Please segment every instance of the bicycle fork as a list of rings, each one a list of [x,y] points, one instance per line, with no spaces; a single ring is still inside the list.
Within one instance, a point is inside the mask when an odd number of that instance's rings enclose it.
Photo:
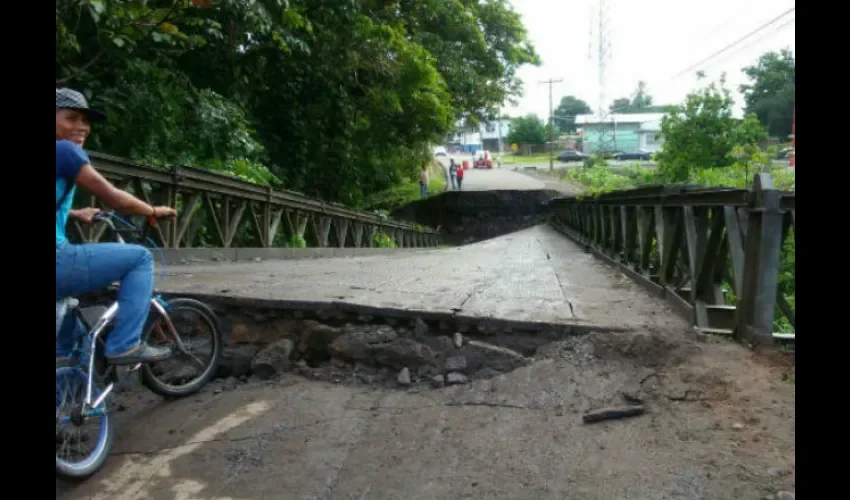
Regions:
[[[105,412],[98,409],[115,387],[114,383],[109,384],[93,402],[92,399],[92,390],[94,385],[95,361],[97,341],[98,337],[106,327],[114,318],[118,310],[118,302],[112,304],[96,323],[89,338],[87,370],[86,393],[80,412],[82,418],[99,415]]]

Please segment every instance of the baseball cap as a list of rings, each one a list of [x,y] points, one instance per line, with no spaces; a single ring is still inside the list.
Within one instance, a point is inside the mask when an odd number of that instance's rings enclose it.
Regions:
[[[106,114],[98,110],[90,108],[85,97],[79,92],[69,88],[56,89],[56,109],[72,109],[80,111],[84,113],[90,121],[95,122],[104,121],[106,118]]]

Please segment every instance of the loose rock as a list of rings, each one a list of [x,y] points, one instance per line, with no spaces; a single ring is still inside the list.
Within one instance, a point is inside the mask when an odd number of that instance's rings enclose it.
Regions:
[[[514,350],[484,342],[472,340],[466,342],[469,346],[487,350],[497,353],[512,357],[518,360],[527,361],[527,358]]]
[[[359,361],[369,359],[372,351],[375,347],[383,344],[387,344],[397,339],[397,335],[393,328],[388,326],[376,326],[364,325],[362,329],[354,326],[350,328],[346,328],[346,332],[335,340],[331,345],[331,352],[336,356],[355,361]]]
[[[795,494],[791,492],[783,491],[779,491],[776,496],[776,500],[795,500]]]
[[[230,335],[231,342],[236,343],[241,343],[243,338],[249,334],[248,326],[245,324],[239,323],[232,325]]]
[[[744,425],[740,423],[735,423],[730,427],[735,430],[740,430],[744,429]]]
[[[329,345],[339,337],[343,333],[341,329],[319,323],[310,319],[304,322],[304,331],[298,347],[299,352],[303,354],[312,351],[324,353],[328,353]]]
[[[239,386],[239,380],[234,377],[230,377],[224,380],[223,387],[226,390],[232,390]]]
[[[415,336],[422,336],[427,334],[429,329],[427,324],[420,318],[416,318],[413,325],[414,331]]]
[[[409,369],[405,366],[400,372],[397,379],[399,385],[403,386],[407,386],[411,385],[411,379]]]
[[[606,420],[617,419],[641,415],[645,413],[645,407],[638,405],[633,406],[615,407],[602,408],[586,413],[583,417],[583,422],[587,424],[594,423]]]
[[[224,378],[231,376],[242,376],[250,374],[252,359],[260,349],[257,345],[241,345],[223,349],[222,357],[215,377]]]
[[[468,382],[468,378],[464,374],[458,373],[450,373],[446,376],[446,380],[448,384],[464,384]]]
[[[446,358],[445,364],[446,370],[450,372],[461,371],[467,368],[467,361],[466,357],[462,356],[453,356]]]
[[[453,336],[453,341],[455,348],[460,349],[462,348],[463,344],[463,337],[461,333],[457,332],[455,332]]]
[[[435,388],[443,387],[445,384],[445,380],[444,375],[440,374],[432,377],[431,382],[432,386],[437,387]]]
[[[428,347],[411,339],[401,337],[389,326],[365,326],[360,329],[352,331],[348,331],[333,342],[330,349],[331,354],[352,361],[358,361],[370,364],[375,364],[399,370],[405,367],[417,368],[423,365],[436,365],[436,357],[434,352]]]
[[[436,362],[436,357],[433,351],[427,346],[410,339],[400,338],[395,341],[383,346],[377,346],[373,351],[374,361],[380,365],[395,369],[400,369],[406,366],[410,366],[417,367],[423,365],[434,365]]]
[[[289,339],[282,339],[268,345],[257,353],[254,357],[251,363],[251,370],[256,377],[263,380],[267,380],[276,374],[285,371],[291,367],[290,357],[294,347],[294,343]]]

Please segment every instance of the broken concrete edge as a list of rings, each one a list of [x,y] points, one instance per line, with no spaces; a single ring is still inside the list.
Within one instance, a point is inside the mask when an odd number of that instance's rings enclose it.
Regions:
[[[268,248],[252,247],[250,248],[176,248],[158,249],[156,253],[160,252],[167,265],[175,265],[188,263],[197,263],[213,261],[221,261],[244,262],[258,259],[265,260],[292,260],[326,258],[338,258],[380,255],[391,253],[423,251],[433,247],[402,248],[364,248],[348,247],[344,248],[334,247],[308,248]]]
[[[696,320],[694,307],[685,299],[681,297],[670,287],[662,286],[614,259],[590,245],[585,241],[573,234],[570,229],[550,218],[549,225],[572,241],[582,246],[590,253],[611,267],[627,276],[634,282],[642,287],[650,293],[664,300],[683,318],[692,324],[696,324]]]
[[[181,297],[193,298],[212,305],[248,307],[322,313],[331,315],[338,314],[366,315],[376,319],[386,318],[400,320],[413,320],[417,319],[445,324],[454,330],[465,333],[475,328],[481,334],[510,331],[539,332],[558,332],[564,335],[584,335],[592,333],[620,333],[632,331],[632,327],[625,327],[584,323],[562,323],[512,320],[489,317],[484,318],[448,312],[371,306],[340,301],[316,301],[277,299],[265,299],[223,294],[216,294],[192,292],[171,292],[163,290],[159,292],[165,299]]]

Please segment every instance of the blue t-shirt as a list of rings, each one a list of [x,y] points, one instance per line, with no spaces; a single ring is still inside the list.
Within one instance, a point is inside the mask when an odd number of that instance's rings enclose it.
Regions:
[[[56,213],[56,241],[57,247],[66,241],[65,229],[75,193],[75,180],[83,166],[90,163],[88,155],[78,145],[66,140],[56,140],[56,204],[70,185],[70,190]]]

